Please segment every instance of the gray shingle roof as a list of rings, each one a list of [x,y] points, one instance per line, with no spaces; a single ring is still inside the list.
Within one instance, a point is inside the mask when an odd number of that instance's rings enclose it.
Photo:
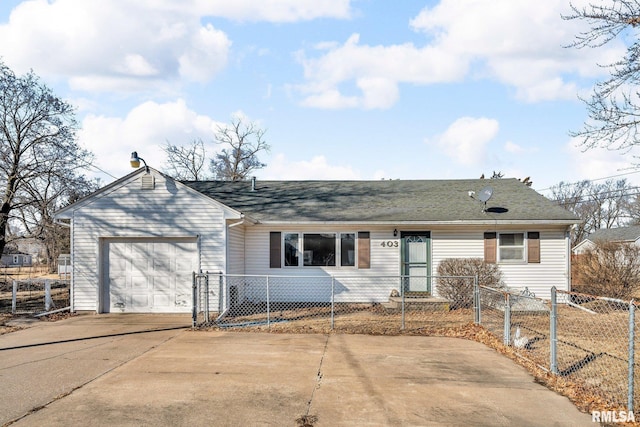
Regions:
[[[398,180],[364,181],[257,181],[256,190],[252,191],[252,181],[185,181],[183,184],[236,210],[255,220],[262,222],[414,222],[450,222],[463,221],[478,222],[498,220],[517,222],[559,222],[568,224],[580,222],[574,215],[515,179],[477,180]],[[469,196],[469,191],[479,192],[485,186],[492,186],[493,195],[487,203],[488,212],[483,212],[483,203]]]
[[[593,242],[600,241],[623,242],[632,242],[640,238],[640,226],[630,226],[626,227],[622,227],[607,229],[599,229],[589,235],[587,239]]]

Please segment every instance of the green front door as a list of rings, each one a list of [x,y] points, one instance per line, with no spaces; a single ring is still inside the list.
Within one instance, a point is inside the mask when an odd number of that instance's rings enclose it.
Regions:
[[[406,293],[412,293],[416,295],[426,295],[431,293],[430,262],[430,232],[402,232],[402,275],[405,276],[404,283]]]

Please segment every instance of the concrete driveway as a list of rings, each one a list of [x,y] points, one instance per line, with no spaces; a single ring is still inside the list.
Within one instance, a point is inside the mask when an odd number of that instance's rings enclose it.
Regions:
[[[449,338],[396,336],[270,334],[261,333],[189,331],[187,317],[122,315],[118,316],[83,316],[49,324],[43,324],[0,337],[0,376],[5,398],[0,400],[0,424],[19,419],[14,425],[35,426],[103,425],[136,426],[142,425],[297,426],[305,416],[313,426],[450,426],[461,425],[512,426],[592,426],[591,417],[578,411],[568,400],[535,383],[524,369],[479,343]]]

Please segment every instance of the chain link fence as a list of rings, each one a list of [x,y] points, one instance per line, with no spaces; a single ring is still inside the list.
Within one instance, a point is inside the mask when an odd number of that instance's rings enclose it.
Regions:
[[[392,330],[462,326],[473,320],[473,293],[475,277],[462,277],[456,278],[465,283],[468,292],[457,298],[442,298],[436,295],[439,277],[413,276],[355,277],[351,276],[263,276],[206,274],[194,274],[194,325],[213,324],[222,327],[263,327],[274,329],[285,323],[288,330],[298,325],[301,329],[323,331],[333,330],[369,333],[382,333]]]
[[[479,323],[506,344],[511,346],[519,356],[531,361],[543,369],[568,380],[588,391],[590,395],[615,408],[626,408],[629,412],[640,403],[635,357],[634,352],[637,345],[637,324],[635,320],[636,302],[625,301],[570,292],[557,291],[553,287],[550,301],[537,298],[527,290],[520,292],[499,290],[480,286]]]
[[[509,291],[480,286],[479,323],[494,335],[502,339],[503,343],[513,347],[519,355],[548,370],[549,363],[550,335],[550,322],[551,302],[538,298],[526,288],[520,291],[511,289]]]
[[[635,319],[637,303],[633,302],[570,292],[557,291],[555,311],[555,339],[557,343],[555,347],[555,360],[551,359],[551,369],[553,373],[567,378],[588,388],[603,400],[617,407],[627,407],[631,412],[640,402],[638,374],[635,350],[638,346],[638,325]]]
[[[36,314],[45,313],[70,307],[70,279],[28,279],[26,280],[13,280],[0,282],[0,313],[19,315],[24,314]]]

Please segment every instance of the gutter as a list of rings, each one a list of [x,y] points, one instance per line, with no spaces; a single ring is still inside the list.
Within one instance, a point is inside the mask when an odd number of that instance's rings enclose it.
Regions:
[[[245,216],[245,214],[241,213],[240,221],[235,222],[231,224],[227,225],[227,229],[229,229],[243,224],[254,225],[258,222],[254,220]]]
[[[355,220],[337,221],[333,220],[305,221],[259,221],[263,225],[280,225],[284,224],[299,225],[348,225],[353,224],[360,225],[383,226],[436,226],[440,225],[471,226],[481,226],[488,225],[492,226],[499,225],[543,225],[558,226],[562,225],[569,226],[577,223],[577,221],[569,220],[511,220],[490,219],[486,220],[447,220],[441,221],[435,220],[417,221],[413,220],[409,221],[359,221]]]
[[[63,220],[59,219],[55,218],[57,219],[54,219],[54,224],[64,226],[68,228],[71,228],[71,226],[70,222],[63,222]]]

